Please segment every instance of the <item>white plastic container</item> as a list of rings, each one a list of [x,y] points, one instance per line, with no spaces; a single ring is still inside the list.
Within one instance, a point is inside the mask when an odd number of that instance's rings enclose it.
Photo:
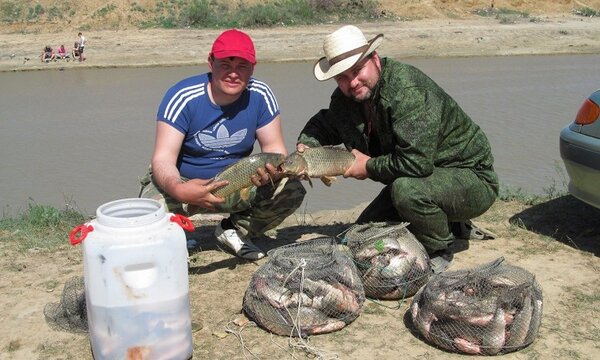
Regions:
[[[95,219],[74,229],[70,236],[73,244],[83,241],[84,277],[89,334],[94,360],[137,359],[151,360],[160,359],[190,359],[193,354],[190,313],[186,238],[182,227],[188,229],[191,224],[187,218],[167,213],[160,203],[151,199],[132,198],[113,201],[98,207]]]

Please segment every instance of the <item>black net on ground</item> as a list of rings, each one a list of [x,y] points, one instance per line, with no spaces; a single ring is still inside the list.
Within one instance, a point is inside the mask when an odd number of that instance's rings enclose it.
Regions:
[[[360,274],[367,297],[375,299],[396,300],[412,296],[426,283],[432,272],[428,254],[423,246],[407,228],[408,223],[393,223],[379,222],[354,225],[340,235],[342,242],[347,244],[351,252]]]
[[[541,323],[543,307],[542,291],[533,274],[522,268],[505,264],[503,257],[492,262],[469,270],[446,272],[432,276],[429,281],[414,297],[410,308],[413,325],[423,337],[435,345],[454,352],[469,354],[494,355],[511,352],[525,347],[533,342],[537,335]]]
[[[266,330],[279,335],[298,337],[327,333],[340,330],[359,316],[365,299],[363,287],[352,259],[339,250],[334,238],[324,237],[280,247],[269,252],[269,261],[261,266],[253,275],[245,292],[243,303],[243,309],[250,319]]]
[[[60,302],[56,303],[48,303],[44,308],[44,314],[46,321],[51,328],[55,330],[63,330],[74,333],[84,333],[88,331],[84,278],[82,277],[73,277],[66,282],[63,291]]]

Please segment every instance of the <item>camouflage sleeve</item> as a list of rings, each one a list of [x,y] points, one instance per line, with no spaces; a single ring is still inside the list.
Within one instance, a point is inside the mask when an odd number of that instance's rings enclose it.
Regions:
[[[329,116],[332,113],[327,109],[322,109],[309,120],[298,137],[297,143],[301,143],[313,147],[325,145],[337,145],[342,142],[341,138],[337,135],[337,132],[333,126],[335,120]]]
[[[437,140],[440,128],[440,115],[441,109],[439,101],[424,87],[419,86],[407,87],[399,86],[403,90],[396,92],[395,96],[388,101],[385,107],[385,114],[392,123],[393,139],[395,143],[394,150],[390,153],[370,159],[367,163],[367,170],[371,179],[387,184],[402,176],[415,177],[424,177],[433,173],[435,154],[437,147]]]

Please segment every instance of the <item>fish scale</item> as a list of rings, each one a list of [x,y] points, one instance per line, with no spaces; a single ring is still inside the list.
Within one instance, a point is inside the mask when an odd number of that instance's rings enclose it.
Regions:
[[[229,181],[229,184],[225,186],[212,191],[213,196],[226,197],[235,192],[253,185],[251,178],[252,175],[256,174],[258,168],[264,168],[267,163],[269,163],[276,167],[277,167],[284,161],[285,157],[283,154],[262,152],[241,159],[225,168],[219,173],[215,177],[213,181],[220,181],[225,180]]]
[[[331,147],[315,147],[313,148],[307,148],[302,152],[297,151],[289,155],[281,165],[281,169],[285,175],[305,175],[309,177],[313,177],[336,176],[343,175],[346,171],[354,163],[355,157],[352,153],[344,149]]]

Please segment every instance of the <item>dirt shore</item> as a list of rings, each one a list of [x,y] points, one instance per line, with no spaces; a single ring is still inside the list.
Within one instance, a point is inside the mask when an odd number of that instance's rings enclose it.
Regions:
[[[600,19],[583,17],[565,14],[537,17],[535,22],[525,19],[512,24],[503,24],[494,18],[480,17],[460,20],[438,19],[368,23],[358,24],[369,38],[382,32],[386,39],[380,50],[381,54],[399,59],[415,57],[496,56],[516,55],[600,53]],[[85,52],[88,59],[84,63],[59,61],[51,63],[42,63],[39,58],[44,44],[65,44],[69,49],[77,37],[77,32],[39,33],[0,33],[0,71],[42,70],[49,69],[75,69],[97,67],[128,67],[192,65],[205,63],[212,42],[221,30],[194,29],[173,30],[151,29],[147,30],[88,31],[84,33],[88,40]],[[303,61],[314,61],[322,55],[322,43],[324,36],[338,28],[339,24],[313,26],[285,27],[246,30],[255,40],[258,62]]]
[[[498,202],[475,222],[498,235],[495,240],[461,242],[455,257],[449,271],[468,268],[492,261],[502,256],[508,264],[520,266],[533,273],[543,290],[544,304],[542,324],[535,342],[525,349],[501,357],[512,360],[535,359],[596,359],[600,340],[600,276],[600,210],[594,209],[569,196],[565,196],[534,206],[527,206],[518,202]],[[199,223],[196,232],[189,237],[197,242],[190,252],[189,284],[192,319],[198,326],[193,334],[194,359],[317,359],[308,353],[309,349],[323,351],[332,356],[318,359],[433,359],[437,360],[464,359],[464,355],[455,354],[438,349],[418,335],[406,316],[411,299],[396,301],[366,301],[358,318],[340,331],[310,337],[310,348],[290,347],[285,336],[272,336],[266,331],[251,324],[240,326],[242,300],[252,274],[270,259],[266,258],[255,263],[241,260],[220,249],[213,236],[215,224],[213,220]],[[73,278],[83,276],[82,248],[68,246],[65,233],[65,247],[56,251],[34,249],[22,254],[9,242],[0,240],[0,292],[0,359],[91,359],[88,334],[72,333],[51,328],[44,318],[44,307],[61,301],[64,284]],[[325,236],[336,236],[352,224],[362,207],[338,211],[326,211],[292,216],[267,237],[254,242],[266,250],[290,243]]]

